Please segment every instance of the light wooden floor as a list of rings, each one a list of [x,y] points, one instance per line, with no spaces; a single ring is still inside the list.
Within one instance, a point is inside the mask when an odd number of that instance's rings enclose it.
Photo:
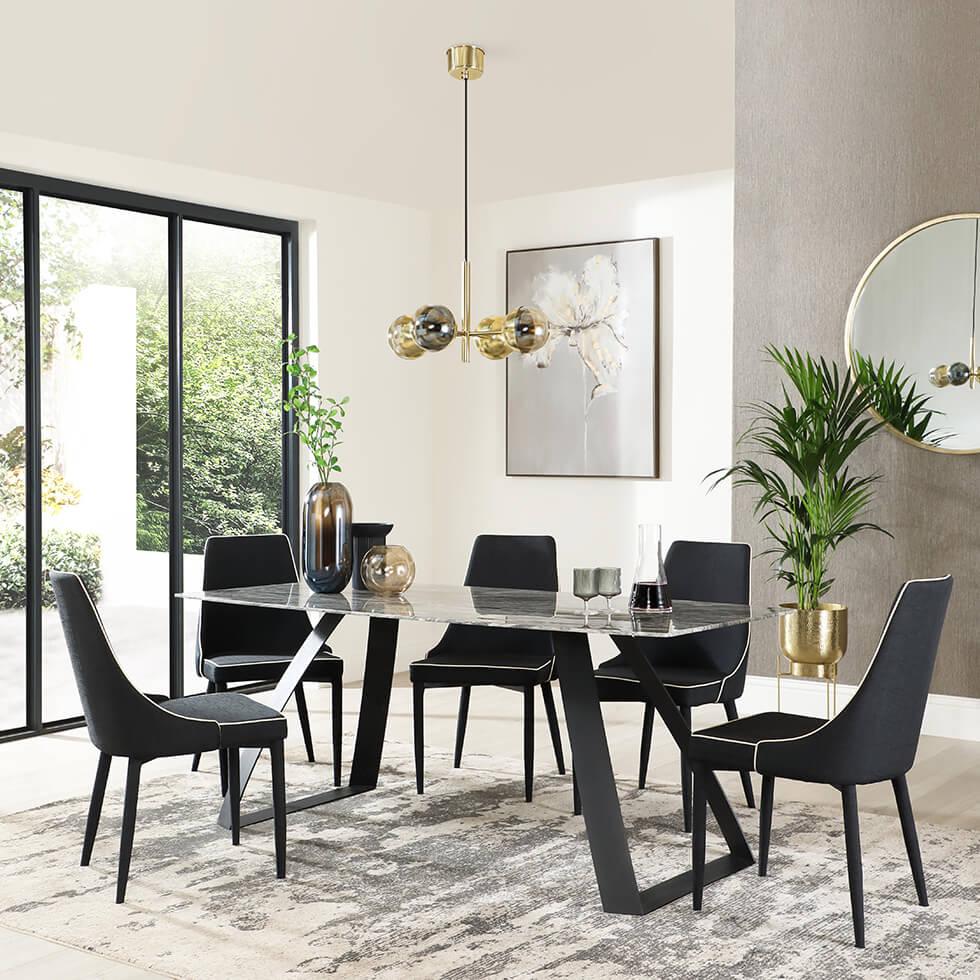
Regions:
[[[97,757],[83,730],[12,743],[0,746],[3,786],[0,816],[59,799],[89,794]],[[921,821],[980,830],[980,743],[923,737],[909,781],[916,817]],[[119,980],[160,975],[0,927],[0,977],[66,978]],[[472,698],[466,748],[472,752],[521,757],[521,696],[502,689],[475,689]],[[604,704],[608,740],[616,772],[624,778],[636,778],[640,709],[637,705]],[[454,740],[457,692],[434,689],[426,693],[426,743],[450,751]],[[676,750],[658,719],[650,768],[650,782],[677,783],[678,759]],[[411,696],[407,675],[399,675],[393,692],[388,739],[411,742]],[[329,758],[329,696],[327,690],[309,690],[314,735],[321,759]],[[780,798],[839,805],[838,793],[828,788],[781,780],[777,785],[777,813]],[[861,789],[859,799],[861,811],[894,814],[894,801],[889,784]],[[550,769],[550,743],[540,699],[537,705],[538,770]],[[360,689],[356,685],[345,692],[345,731],[354,730]],[[724,721],[720,705],[695,709],[695,728]],[[186,769],[185,759],[154,762],[153,775]],[[119,766],[110,777],[110,792],[121,793],[125,767]],[[740,792],[737,776],[722,774],[723,785],[731,796]],[[290,722],[291,739],[298,737],[299,727],[293,717]]]

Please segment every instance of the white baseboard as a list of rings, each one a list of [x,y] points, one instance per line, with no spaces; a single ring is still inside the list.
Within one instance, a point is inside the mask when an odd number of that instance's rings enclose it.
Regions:
[[[980,742],[980,699],[937,694],[929,694],[922,729],[922,734]],[[781,684],[781,706],[784,711],[818,717],[826,715],[826,695],[823,681],[783,677]],[[745,692],[738,702],[740,715],[776,710],[776,678],[769,676],[749,675],[746,679]],[[857,688],[853,685],[837,684],[837,705],[838,711],[850,700]]]

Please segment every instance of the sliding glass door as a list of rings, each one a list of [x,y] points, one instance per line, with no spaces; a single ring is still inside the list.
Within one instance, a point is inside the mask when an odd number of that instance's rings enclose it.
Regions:
[[[25,519],[26,483],[25,397],[26,365],[24,273],[24,210],[22,193],[0,188],[0,680],[0,730],[21,728],[27,725],[27,667],[24,651],[26,631],[26,534]]]
[[[283,358],[282,241],[277,235],[186,220],[183,225],[183,539],[185,588],[201,588],[204,541],[211,535],[275,532],[282,530],[281,379]],[[185,649],[195,650],[197,620],[193,615],[185,619]],[[186,687],[197,684],[192,656],[185,658]]]
[[[0,738],[22,736],[74,723],[81,711],[46,571],[76,571],[90,588],[123,669],[141,690],[176,696],[203,686],[193,675],[197,606],[185,610],[173,592],[200,586],[202,545],[208,535],[283,530],[296,541],[298,455],[283,414],[283,338],[296,330],[295,223],[0,171],[0,678]]]

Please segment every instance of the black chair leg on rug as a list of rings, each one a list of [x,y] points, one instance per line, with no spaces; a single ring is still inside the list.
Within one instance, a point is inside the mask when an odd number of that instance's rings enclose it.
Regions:
[[[655,713],[655,709],[653,705],[647,702],[644,706],[641,737],[638,785],[639,789],[645,789],[648,770],[649,759],[652,746],[652,738]]]
[[[774,776],[763,776],[760,818],[760,825],[758,871],[760,876],[766,876],[771,837],[771,830],[774,800]]]
[[[692,845],[692,891],[693,909],[698,912],[702,907],[705,872],[705,858],[707,803],[703,773],[700,767],[695,767],[693,774],[693,822]]]
[[[740,775],[747,807],[755,808],[754,790],[752,785],[750,773],[747,771],[741,771]],[[733,700],[724,702],[724,706],[728,722],[738,719],[736,702]]]
[[[295,701],[308,759],[311,763],[315,762],[315,758],[313,742],[308,709],[303,685],[301,681],[294,690]]]
[[[413,712],[414,746],[416,781],[417,794],[423,794],[424,762],[424,719],[423,715],[424,685],[416,682],[413,686]]]
[[[228,786],[228,761],[226,749],[218,749],[219,761],[219,767],[221,795],[224,796],[227,794]]]
[[[286,805],[284,763],[284,743],[282,739],[273,743],[270,747],[270,755],[272,774],[272,787],[274,818],[274,831],[276,870],[277,878],[282,879],[286,877]]]
[[[343,685],[341,680],[332,681],[331,689],[332,703],[331,707],[332,719],[333,758],[334,786],[340,786],[342,779],[342,754],[343,732]]]
[[[199,752],[194,754],[192,761],[191,771],[194,772],[198,771],[202,753]],[[215,692],[215,688],[213,682],[209,681],[206,686],[206,693],[210,694]]]
[[[462,686],[460,693],[453,766],[458,769],[461,763],[471,692],[471,686]]]
[[[135,827],[141,767],[143,763],[139,760],[130,758],[128,765],[117,877],[116,904],[124,903],[128,879]]]
[[[907,784],[906,776],[902,775],[892,781],[895,796],[907,852],[915,884],[919,906],[929,906],[920,849]]]
[[[859,948],[864,948],[865,944],[864,902],[863,895],[863,874],[857,796],[855,785],[841,787],[849,884],[854,934],[854,945]]]
[[[578,783],[574,767],[574,759],[572,772],[573,780],[573,815],[581,815],[582,811],[581,804],[581,800]]]
[[[238,846],[240,842],[240,755],[238,748],[227,749],[228,768],[232,846]]]
[[[533,794],[534,748],[534,686],[524,687],[524,768],[525,798],[526,802],[531,802]]]
[[[105,753],[100,753],[95,781],[89,808],[84,838],[80,865],[84,867],[89,865],[94,844],[100,820],[107,780],[109,773],[112,757]]]
[[[684,831],[689,834],[692,830],[691,809],[692,778],[690,766],[686,756],[682,751],[680,764]],[[691,729],[691,708],[684,706],[677,707],[688,728]]]
[[[559,725],[553,692],[550,681],[542,684],[542,694],[552,742],[555,756],[558,773],[563,775],[566,773]]]

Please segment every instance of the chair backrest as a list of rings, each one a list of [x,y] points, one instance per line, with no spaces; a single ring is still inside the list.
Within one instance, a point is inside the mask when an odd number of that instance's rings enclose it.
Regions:
[[[90,738],[99,750],[111,755],[145,759],[209,747],[208,738],[218,747],[217,725],[183,718],[168,712],[136,689],[125,675],[114,654],[100,617],[82,581],[76,574],[50,571],[50,577]]]
[[[558,574],[555,539],[549,536],[503,535],[481,534],[474,540],[464,584],[473,587],[524,589],[554,593],[558,591]],[[475,660],[499,652],[541,654],[546,657],[554,656],[551,635],[545,631],[505,629],[454,624],[449,626],[433,653],[448,652]]]
[[[802,778],[841,785],[869,783],[896,778],[909,770],[914,761],[937,652],[953,584],[952,576],[907,581],[897,594],[868,669],[853,698],[834,719],[812,733],[799,739],[759,743],[756,766],[778,766],[781,772],[788,766]]]
[[[202,658],[225,653],[295,653],[310,634],[309,620],[305,612],[204,602],[201,609],[198,639],[198,667]],[[206,540],[204,550],[203,589],[208,590],[238,588],[297,582],[298,576],[290,542],[284,534],[258,534],[245,536],[212,536]]]
[[[751,572],[751,547],[744,543],[714,542],[679,540],[672,543],[664,560],[671,599],[746,605],[750,602]],[[721,692],[724,700],[737,698],[744,688],[750,627],[745,624],[671,639],[645,639],[640,641],[641,650],[656,664],[663,666],[703,667],[728,677]]]

